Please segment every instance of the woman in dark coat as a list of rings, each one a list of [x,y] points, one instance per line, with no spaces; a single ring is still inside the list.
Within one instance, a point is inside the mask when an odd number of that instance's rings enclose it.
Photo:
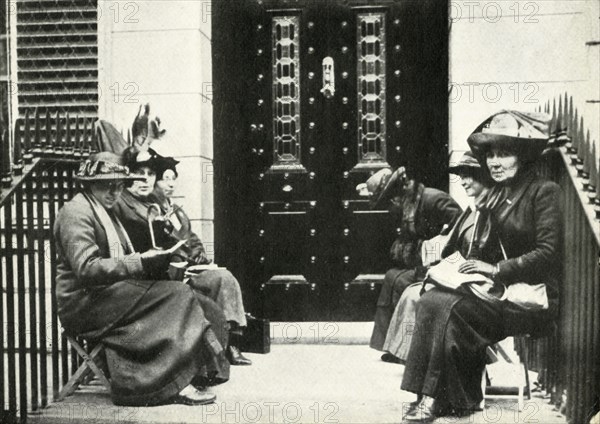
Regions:
[[[450,173],[460,176],[461,184],[468,195],[474,199],[474,205],[463,212],[454,225],[447,233],[424,242],[426,248],[432,256],[426,265],[433,264],[441,259],[458,251],[467,259],[480,259],[490,261],[498,258],[499,247],[495,245],[490,248],[490,244],[486,237],[476,237],[475,232],[480,215],[476,208],[487,193],[492,184],[489,174],[481,166],[471,152],[466,152],[458,163],[449,169]],[[392,316],[383,347],[387,354],[394,357],[398,363],[405,363],[410,346],[414,329],[417,304],[422,292],[435,287],[431,284],[424,284],[418,282],[407,287],[402,294]]]
[[[57,264],[56,292],[59,317],[63,326],[68,332],[92,341],[96,340],[104,343],[111,385],[111,396],[116,405],[151,405],[173,402],[189,404],[202,404],[214,401],[215,396],[198,390],[192,385],[203,385],[212,380],[224,381],[228,379],[229,370],[222,346],[227,344],[227,334],[212,326],[205,313],[209,299],[204,300],[187,285],[174,281],[157,281],[149,277],[149,270],[164,266],[168,258],[162,251],[152,250],[136,253],[129,237],[121,223],[111,210],[121,193],[125,182],[140,179],[130,174],[118,155],[104,152],[92,156],[82,164],[77,176],[84,186],[83,192],[78,194],[60,210],[54,229],[58,255]],[[211,314],[219,313],[213,303]]]
[[[509,301],[489,302],[458,291],[430,290],[419,299],[415,333],[412,341],[402,382],[402,389],[416,393],[420,400],[411,407],[404,418],[405,422],[429,422],[448,411],[449,407],[458,412],[469,412],[477,408],[482,399],[481,378],[485,365],[485,347],[512,335],[544,332],[557,316],[558,309],[559,279],[561,275],[561,215],[559,209],[560,190],[557,184],[540,179],[536,174],[534,164],[547,144],[549,118],[545,115],[503,111],[485,120],[468,139],[472,151],[489,170],[496,184],[486,196],[485,205],[492,231],[496,233],[507,258],[490,263],[479,260],[469,260],[459,267],[460,272],[481,274],[504,286],[523,282],[533,286],[545,282],[547,305],[529,309]]]
[[[133,235],[133,246],[138,252],[153,247],[148,224],[148,208],[158,205],[162,212],[168,215],[173,226],[172,231],[167,237],[172,240],[172,244],[179,240],[186,240],[185,244],[175,251],[170,257],[171,262],[184,261],[193,264],[210,264],[199,237],[192,231],[189,219],[181,207],[172,204],[160,187],[172,186],[177,176],[176,166],[177,162],[172,158],[162,157],[151,149],[147,151],[139,151],[134,148],[128,148],[124,154],[126,162],[134,174],[145,177],[144,181],[134,183],[126,189],[115,207],[115,211],[128,233]],[[190,278],[189,285],[199,292],[214,300],[221,309],[226,320],[224,326],[229,329],[229,343],[226,347],[226,355],[232,365],[251,365],[251,361],[242,354],[240,348],[243,329],[247,324],[240,285],[237,280],[227,269],[208,269]],[[157,278],[164,278],[168,267],[155,270]],[[167,173],[169,181],[164,180]]]
[[[394,267],[388,270],[383,281],[377,304],[374,320],[374,326],[370,342],[370,347],[377,350],[384,350],[384,344],[393,312],[404,290],[409,286],[423,279],[424,275],[420,257],[420,246],[422,241],[438,235],[444,226],[451,227],[461,212],[461,208],[448,193],[434,188],[427,187],[407,177],[404,167],[400,167],[393,172],[385,168],[370,177],[364,185],[371,194],[371,207],[376,208],[388,208],[397,219],[401,232],[391,247],[390,254]],[[398,358],[385,352],[380,359],[389,362],[396,362]],[[363,188],[362,183],[358,188]]]

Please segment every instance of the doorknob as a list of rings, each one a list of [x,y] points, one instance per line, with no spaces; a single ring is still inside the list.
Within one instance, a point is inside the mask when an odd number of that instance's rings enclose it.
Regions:
[[[328,99],[332,98],[335,93],[335,85],[334,64],[333,57],[328,56],[323,59],[322,63],[323,69],[323,88],[319,91]]]

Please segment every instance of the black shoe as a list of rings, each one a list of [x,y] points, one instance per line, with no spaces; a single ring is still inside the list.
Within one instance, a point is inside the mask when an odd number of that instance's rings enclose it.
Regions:
[[[230,345],[227,350],[226,354],[229,361],[231,365],[238,365],[243,366],[252,365],[252,361],[242,355],[241,351],[236,346]]]
[[[392,354],[388,352],[386,352],[381,356],[381,360],[385,362],[392,363],[401,364],[402,362],[399,358]]]
[[[188,385],[175,396],[171,398],[170,403],[175,404],[182,404],[190,406],[210,404],[215,402],[216,398],[216,394],[205,392],[207,391],[201,391],[191,385]]]
[[[435,412],[434,399],[428,396],[424,396],[422,398],[411,412],[406,414],[403,419],[403,422],[410,423],[429,423],[435,420],[436,416]]]
[[[416,408],[420,402],[422,398],[422,395],[418,395],[418,396],[417,400],[413,401],[414,402],[409,403],[408,407],[404,413],[403,412],[403,416],[410,415],[408,414],[412,414],[415,412]]]

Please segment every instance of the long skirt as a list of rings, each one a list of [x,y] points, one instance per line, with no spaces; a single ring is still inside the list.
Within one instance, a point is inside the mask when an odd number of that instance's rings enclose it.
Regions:
[[[403,364],[406,361],[415,329],[417,304],[421,296],[421,292],[423,288],[423,284],[419,282],[407,287],[402,294],[391,319],[389,327],[383,347],[383,350],[388,352],[400,359]],[[432,287],[430,284],[425,287]]]
[[[384,350],[384,344],[392,316],[395,308],[402,294],[407,287],[417,282],[416,273],[414,269],[406,269],[392,268],[386,273],[378,300],[374,320],[374,326],[370,342],[370,347],[377,350]]]
[[[538,333],[554,321],[556,310],[536,311],[527,311],[510,304],[493,305],[468,294],[433,289],[422,295],[418,302],[415,329],[408,355],[401,387],[404,390],[426,395],[448,403],[458,409],[473,409],[482,401],[481,379],[486,362],[486,347],[511,335]]]
[[[197,275],[192,276],[188,283],[191,287],[207,296],[214,301],[222,310],[228,322],[234,322],[240,327],[245,327],[247,323],[245,313],[240,285],[235,277],[227,270],[218,270],[206,270]]]
[[[177,394],[192,381],[211,383],[225,382],[229,377],[229,364],[225,357],[223,348],[227,343],[227,334],[225,330],[225,319],[217,305],[186,285],[172,281],[147,282],[149,289],[134,306],[108,330],[97,339],[104,344],[111,385],[111,395],[115,405],[142,406],[160,404]]]

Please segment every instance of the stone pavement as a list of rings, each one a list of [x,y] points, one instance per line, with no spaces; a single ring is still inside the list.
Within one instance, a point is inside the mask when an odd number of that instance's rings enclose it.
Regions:
[[[274,344],[269,355],[247,354],[255,363],[249,367],[233,367],[230,382],[210,389],[218,396],[214,405],[189,407],[180,405],[140,408],[113,406],[107,392],[98,385],[85,387],[62,402],[53,404],[38,415],[31,416],[30,422],[47,424],[62,423],[107,423],[130,422],[155,423],[400,423],[403,409],[415,396],[399,389],[404,366],[380,362],[380,354],[364,344]],[[488,399],[485,410],[465,418],[439,418],[435,423],[566,423],[565,419],[538,395],[526,402],[523,410],[519,412],[515,399]],[[505,369],[498,374],[507,374]]]

